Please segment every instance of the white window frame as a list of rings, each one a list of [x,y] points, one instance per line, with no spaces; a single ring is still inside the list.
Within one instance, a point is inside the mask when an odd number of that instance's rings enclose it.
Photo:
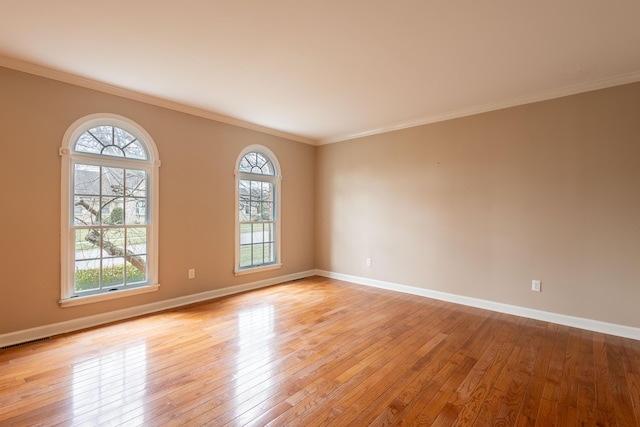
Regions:
[[[62,164],[61,173],[61,296],[59,303],[61,307],[67,307],[114,299],[158,290],[160,286],[158,282],[159,176],[160,161],[157,148],[151,136],[139,125],[128,118],[113,114],[102,113],[89,115],[75,121],[66,131],[59,152]],[[147,279],[145,283],[133,288],[82,296],[75,295],[74,283],[75,257],[75,238],[73,195],[74,167],[76,163],[123,168],[134,168],[147,171],[148,213],[147,256]],[[125,130],[137,138],[147,151],[148,160],[139,160],[76,152],[74,148],[77,140],[86,131],[100,125],[114,126]]]
[[[241,275],[255,273],[282,268],[281,251],[281,182],[282,178],[280,165],[274,153],[267,148],[261,145],[251,145],[241,151],[236,160],[234,172],[235,176],[235,197],[234,204],[235,208],[234,212],[235,222],[235,264],[234,271],[235,275]],[[274,187],[274,195],[275,199],[274,204],[274,245],[275,259],[273,263],[252,267],[240,267],[240,222],[238,210],[239,202],[239,180],[246,179],[256,181],[263,181],[272,183]],[[253,174],[239,171],[239,165],[244,156],[252,152],[257,152],[262,154],[269,158],[272,163],[275,170],[273,175]]]

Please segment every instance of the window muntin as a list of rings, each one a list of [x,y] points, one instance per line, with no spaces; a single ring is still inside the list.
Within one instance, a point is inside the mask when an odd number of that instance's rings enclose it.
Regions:
[[[280,265],[279,254],[279,176],[273,155],[267,154],[267,150],[262,147],[253,147],[243,154],[238,162],[237,177],[237,232],[236,273],[259,270],[263,268]]]
[[[75,144],[75,151],[85,153],[143,160],[147,160],[147,154],[143,144],[135,137],[130,133],[125,130],[115,126],[102,125],[87,130],[81,134]]]
[[[123,296],[138,288],[134,293],[157,289],[157,235],[158,225],[155,219],[158,204],[157,173],[159,165],[156,148],[148,134],[128,119],[112,115],[92,115],[77,121],[67,132],[61,152],[63,160],[63,232],[66,237],[63,241],[62,295],[61,302],[63,306]],[[77,297],[93,297],[80,301],[71,299]],[[129,290],[121,294],[111,292],[115,290]]]
[[[269,175],[274,176],[275,174],[273,163],[266,155],[258,152],[250,152],[243,156],[241,160],[238,168],[240,172],[263,175]]]

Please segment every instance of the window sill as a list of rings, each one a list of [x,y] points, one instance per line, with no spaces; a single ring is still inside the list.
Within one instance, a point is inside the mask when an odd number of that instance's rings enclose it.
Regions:
[[[271,270],[278,269],[282,267],[282,263],[277,263],[275,264],[271,264],[263,266],[243,269],[235,269],[234,272],[236,276],[249,274],[261,272]]]
[[[153,284],[124,290],[120,290],[101,294],[63,299],[59,300],[60,307],[69,307],[93,303],[131,296],[134,295],[157,291],[161,285],[157,284]]]

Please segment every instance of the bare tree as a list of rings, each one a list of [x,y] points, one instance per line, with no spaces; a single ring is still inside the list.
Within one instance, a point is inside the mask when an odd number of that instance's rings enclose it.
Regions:
[[[116,245],[110,241],[103,238],[101,240],[100,230],[95,228],[91,228],[85,237],[85,240],[114,257],[124,257],[126,261],[132,264],[137,269],[142,272],[146,271],[146,263],[144,259],[130,251]],[[74,205],[83,207],[86,210],[95,218],[94,224],[98,223],[99,215],[99,211],[92,207],[90,205],[86,200],[81,199]]]

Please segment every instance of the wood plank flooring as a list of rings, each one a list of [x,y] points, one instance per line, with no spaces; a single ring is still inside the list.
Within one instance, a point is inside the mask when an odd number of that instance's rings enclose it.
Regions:
[[[499,426],[640,426],[640,342],[379,289],[370,288],[324,278],[314,277],[65,335],[0,351],[0,426],[100,425],[197,426],[364,426],[368,425]]]

